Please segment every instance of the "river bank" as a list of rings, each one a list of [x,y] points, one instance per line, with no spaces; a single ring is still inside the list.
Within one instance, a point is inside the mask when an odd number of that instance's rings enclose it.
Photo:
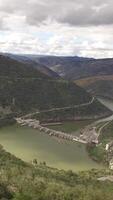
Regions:
[[[36,129],[31,128],[26,126],[22,126],[15,124],[16,125],[4,127],[0,129],[0,142],[4,147],[7,151],[13,154],[19,158],[28,162],[32,162],[33,159],[37,159],[38,163],[42,162],[46,162],[48,166],[57,168],[59,169],[72,170],[76,172],[79,171],[89,170],[93,168],[94,169],[102,169],[104,168],[103,164],[99,164],[95,162],[89,157],[87,152],[86,149],[86,144],[79,143],[75,142],[72,142],[68,140],[58,140],[57,138],[51,137],[47,134],[45,134]]]
[[[105,165],[109,166],[110,169],[113,169],[113,158],[112,160],[113,154],[113,145],[110,144],[113,143],[113,136],[112,131],[113,133],[113,127],[109,124],[113,124],[113,115],[112,115],[108,117],[103,119],[97,120],[95,125],[96,125],[98,131],[99,137],[99,144],[96,146],[88,146],[88,148],[89,156],[90,156],[95,160],[98,162],[104,163]],[[111,99],[101,98],[97,99],[113,112],[113,101],[109,100]],[[109,134],[109,129],[110,125],[112,129],[111,128],[110,132]]]

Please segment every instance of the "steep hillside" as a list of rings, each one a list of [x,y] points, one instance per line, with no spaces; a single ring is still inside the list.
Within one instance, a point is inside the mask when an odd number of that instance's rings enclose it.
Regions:
[[[75,83],[81,87],[85,88],[87,90],[94,95],[99,96],[107,97],[108,98],[112,98],[113,100],[113,75],[109,76],[99,76],[81,79],[75,81]]]
[[[101,59],[85,58],[73,56],[74,57],[48,56],[30,55],[21,55],[5,54],[12,58],[18,61],[19,61],[29,64],[34,63],[35,67],[40,70],[44,68],[47,70],[49,68],[53,70],[53,71],[57,73],[61,76],[67,79],[75,80],[79,79],[86,78],[94,76],[98,76],[113,75],[113,59],[111,58],[105,59]],[[37,67],[36,65],[37,63]]]
[[[86,91],[75,84],[69,81],[67,81],[59,79],[58,80],[50,78],[47,75],[43,74],[36,69],[32,67],[25,64],[23,64],[5,56],[1,56],[0,59],[0,102],[1,106],[5,107],[9,107],[12,111],[21,113],[32,112],[32,111],[63,107],[70,106],[78,105],[90,102],[92,98]],[[93,109],[95,108],[96,112],[95,114],[101,116],[99,115],[105,116],[111,113],[110,111],[100,104],[99,105],[100,109],[98,111],[97,107],[97,103],[95,100],[93,103]],[[86,108],[84,112],[86,116],[89,111],[90,108]],[[93,116],[93,111],[91,112],[90,110],[90,115]],[[75,111],[74,117],[76,117],[76,113]],[[83,112],[80,112],[79,115],[81,114],[81,116]],[[70,109],[70,116],[72,112]]]
[[[42,63],[46,65],[63,77],[64,77],[67,79],[75,80],[78,79],[86,77],[95,76],[105,75],[109,75],[113,74],[113,59],[90,59],[84,58],[76,59],[76,57],[56,57],[47,56],[43,57],[40,57],[39,59],[40,63]]]
[[[69,80],[74,80],[76,84],[77,84],[82,87],[83,87],[95,95],[105,96],[111,98],[113,98],[113,91],[112,87],[113,83],[113,59],[97,59],[73,57],[65,57],[45,56],[37,57],[32,55],[33,59],[37,59],[38,61],[39,62],[44,64],[56,72],[62,77]]]
[[[82,58],[78,59],[75,57],[50,57],[44,56],[46,57],[42,57],[38,58],[40,62],[46,65],[56,72],[61,76],[66,79],[70,80],[74,80],[76,84],[77,84],[82,87],[83,87],[95,95],[105,96],[111,98],[113,98],[113,91],[112,87],[113,83],[113,60],[112,58],[108,59],[88,59]]]
[[[62,80],[51,79],[46,75],[42,73],[36,69],[26,64],[23,64],[5,56],[0,56],[0,100],[2,104],[7,105],[14,104],[22,110],[24,106],[27,110],[31,105],[31,109],[34,108],[38,108],[42,109],[54,107],[59,107],[78,104],[84,102],[90,101],[91,97],[88,93],[86,93],[84,89],[82,89],[74,84],[70,82]]]
[[[0,146],[0,199],[9,200],[77,200],[83,200],[81,199],[88,200],[109,200],[113,199],[113,185],[112,180],[113,176],[113,172],[109,170],[104,170],[99,171],[94,169],[90,171],[84,172],[75,173],[70,170],[68,171],[60,170],[48,167],[45,162],[37,163],[37,159],[32,160],[34,165],[26,163],[7,152]],[[104,176],[105,180],[100,182],[99,179]],[[111,181],[107,181],[111,179]]]
[[[42,73],[36,69],[35,68],[23,63],[21,63],[9,57],[2,55],[0,55],[0,78],[3,77],[17,78],[22,77],[20,78],[25,77],[33,78],[32,77],[48,78],[48,76]]]
[[[15,55],[9,54],[7,55],[17,60],[26,63],[35,67],[40,71],[50,76],[51,77],[58,78],[58,76],[56,72],[62,77],[69,80],[74,80],[79,86],[83,87],[92,93],[92,94],[104,96],[108,97],[113,98],[112,86],[113,76],[113,59],[94,59],[90,58],[72,57],[65,57],[49,56],[29,55]],[[53,71],[49,70],[52,69]],[[49,67],[44,67],[47,66]]]
[[[44,64],[57,73],[62,77],[66,77],[66,78],[70,79],[74,78],[72,77],[73,75],[74,77],[75,73],[78,78],[80,74],[83,66],[85,64],[83,63],[88,63],[89,61],[93,61],[94,59],[87,58],[75,57],[65,57],[49,56],[42,56],[44,57],[39,57],[38,60],[39,60],[41,64],[42,63]]]
[[[42,73],[50,77],[57,78],[59,78],[59,75],[55,72],[50,69],[43,64],[39,63],[38,59],[33,59],[33,58],[26,55],[9,54],[7,53],[8,54],[3,54],[1,55],[7,56],[7,57],[19,62],[21,62],[23,64],[27,64],[27,65],[37,69]]]

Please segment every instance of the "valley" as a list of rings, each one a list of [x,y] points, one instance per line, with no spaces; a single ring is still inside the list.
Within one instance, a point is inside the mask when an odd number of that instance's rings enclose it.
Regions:
[[[113,1],[111,0],[59,0],[0,0],[0,200],[113,200]]]
[[[5,197],[9,195],[8,199],[21,200],[37,200],[37,193],[40,200],[46,199],[53,200],[54,197],[59,200],[70,200],[81,199],[84,195],[84,200],[93,200],[93,191],[99,191],[96,199],[100,199],[105,192],[104,198],[110,195],[110,200],[112,196],[112,192],[113,162],[112,158],[113,154],[113,136],[112,132],[113,128],[113,102],[108,98],[103,98],[85,88],[83,88],[71,80],[65,80],[42,64],[29,60],[25,62],[17,60],[2,55],[0,58],[0,139],[0,182],[1,184],[0,189],[5,190],[5,192],[1,195]],[[93,189],[90,188],[92,184]],[[109,188],[109,191],[105,188]]]

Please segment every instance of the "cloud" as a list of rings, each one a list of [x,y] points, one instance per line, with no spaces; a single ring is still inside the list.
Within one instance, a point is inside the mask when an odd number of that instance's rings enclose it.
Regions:
[[[3,12],[13,14],[11,13],[15,13],[18,15],[25,16],[26,18],[26,22],[29,24],[34,25],[38,25],[43,22],[47,21],[48,19],[52,21],[56,21],[60,23],[65,23],[71,25],[77,26],[102,25],[113,24],[113,1],[111,0],[82,0],[59,0],[61,1],[55,0],[18,0],[0,0],[0,10]]]
[[[46,26],[43,25],[43,26],[38,29],[34,28],[35,29],[30,29],[30,27],[27,27],[27,29],[23,31],[25,32],[19,31],[4,31],[4,34],[0,34],[0,46],[3,52],[19,53],[23,53],[53,55],[74,56],[79,55],[77,56],[94,57],[98,58],[103,57],[113,57],[113,48],[112,43],[113,39],[113,35],[112,33],[113,27],[108,27],[106,30],[106,27],[92,27],[94,28],[90,29],[87,27],[76,28],[72,27],[62,26],[63,25],[57,23]]]
[[[113,57],[113,49],[112,45],[113,37],[113,2],[110,0],[60,0],[61,1],[55,0],[0,0],[0,45],[1,51],[9,52],[22,53],[42,54],[63,55],[75,55],[91,57]]]

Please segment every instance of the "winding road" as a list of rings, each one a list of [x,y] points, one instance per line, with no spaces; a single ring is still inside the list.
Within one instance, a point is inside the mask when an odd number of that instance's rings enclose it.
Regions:
[[[36,111],[36,112],[25,115],[24,118],[29,117],[31,117],[33,115],[43,113],[55,111],[66,110],[67,109],[78,108],[82,107],[87,106],[93,103],[95,99],[95,97],[92,97],[91,101],[89,101],[89,102],[77,105],[70,106],[64,107],[53,108],[51,109],[40,111]]]

